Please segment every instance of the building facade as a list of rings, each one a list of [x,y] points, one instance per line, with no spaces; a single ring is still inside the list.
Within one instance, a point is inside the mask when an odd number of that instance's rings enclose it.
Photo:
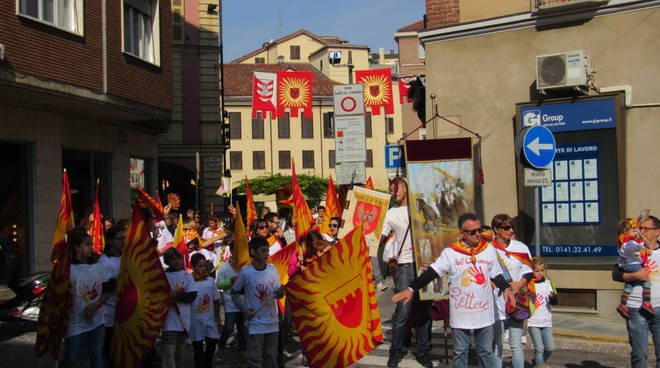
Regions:
[[[130,213],[130,178],[150,190],[155,189],[157,152],[156,135],[166,130],[171,111],[170,10],[169,1],[147,0],[111,0],[104,2],[58,1],[55,7],[48,7],[46,1],[5,1],[0,6],[0,109],[3,118],[0,124],[0,166],[5,178],[0,185],[0,223],[13,227],[13,239],[21,254],[22,272],[50,270],[51,243],[58,211],[63,169],[67,169],[70,180],[75,215],[78,220],[92,207],[96,178],[100,179],[101,211],[118,219],[128,217]]]
[[[480,189],[483,204],[480,213],[487,222],[498,212],[516,216],[518,237],[530,245],[532,252],[543,256],[562,295],[560,310],[575,310],[613,317],[622,285],[611,281],[610,273],[616,260],[616,224],[620,218],[637,216],[643,208],[657,209],[660,203],[657,187],[660,174],[651,168],[660,156],[660,148],[656,143],[660,128],[660,94],[656,60],[660,57],[660,42],[657,37],[660,21],[660,1],[510,1],[485,5],[483,1],[471,0],[426,1],[426,18],[428,29],[418,33],[425,50],[427,84],[427,116],[432,104],[429,96],[433,93],[445,116],[455,116],[462,125],[484,136],[481,146],[485,183]],[[538,188],[524,186],[525,170],[516,157],[516,137],[523,127],[537,124],[545,125],[553,132],[557,145],[550,186]],[[450,125],[438,126],[437,137],[455,137],[465,134]]]

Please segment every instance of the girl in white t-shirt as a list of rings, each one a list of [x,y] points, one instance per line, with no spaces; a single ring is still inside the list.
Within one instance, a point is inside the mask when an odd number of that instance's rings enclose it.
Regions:
[[[73,306],[69,320],[64,342],[64,355],[58,366],[65,367],[73,366],[82,359],[81,350],[86,346],[88,351],[90,367],[104,367],[103,356],[103,348],[105,332],[104,322],[105,318],[101,308],[110,295],[107,287],[104,294],[102,284],[108,280],[103,266],[97,263],[93,264],[88,264],[92,251],[91,238],[83,228],[76,228],[68,235],[69,247],[71,254],[70,279],[73,301]]]
[[[191,257],[192,275],[195,281],[192,286],[192,290],[197,291],[197,295],[191,306],[191,322],[189,336],[193,346],[195,367],[202,368],[212,368],[213,364],[213,359],[219,336],[215,318],[216,312],[214,308],[214,301],[221,299],[213,278],[209,277],[206,258],[200,253],[196,253]]]
[[[557,292],[553,283],[545,277],[546,266],[541,256],[532,258],[533,273],[534,277],[528,284],[528,290],[535,293],[534,308],[532,315],[528,320],[528,330],[534,346],[534,365],[537,367],[544,367],[546,361],[554,349],[554,343],[552,331],[552,320],[551,305],[557,304]]]

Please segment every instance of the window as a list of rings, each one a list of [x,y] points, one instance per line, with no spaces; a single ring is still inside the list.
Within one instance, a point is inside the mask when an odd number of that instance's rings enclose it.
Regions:
[[[19,0],[19,14],[33,18],[50,24],[58,28],[81,35],[83,34],[83,4],[82,0]]]
[[[314,168],[314,151],[309,150],[305,150],[303,151],[302,152],[303,158],[303,162],[302,167],[305,168]]]
[[[291,45],[293,46],[290,46],[290,59],[293,60],[300,60],[300,46],[295,45]]]
[[[241,113],[239,112],[231,112],[229,113],[230,135],[230,139],[232,140],[237,139],[241,139]]]
[[[256,63],[254,64],[265,64],[265,58],[263,57],[256,57],[254,62]]]
[[[324,138],[334,138],[334,113],[332,112],[328,112],[323,114],[323,134]]]
[[[313,138],[313,119],[307,118],[301,118],[301,124],[302,138]]]
[[[72,196],[73,208],[75,214],[80,214],[81,218],[84,218],[86,211],[92,208],[95,200],[96,178],[100,179],[99,197],[101,211],[105,215],[112,215],[112,202],[111,198],[112,178],[112,166],[111,155],[107,153],[88,151],[81,151],[64,149],[62,152],[62,167],[67,169]],[[151,184],[149,174],[150,173],[148,160],[144,160],[144,182],[146,189]],[[131,177],[123,177],[120,182],[125,183]],[[129,156],[129,160],[135,158]]]
[[[172,36],[173,42],[178,44],[183,43],[184,39],[185,22],[184,13],[184,8],[183,0],[171,0],[172,20]]]
[[[335,168],[336,162],[336,157],[335,150],[329,150],[328,153],[328,157],[329,167],[331,168]]]
[[[365,167],[370,168],[374,167],[373,166],[373,150],[371,150],[367,149],[366,152],[367,159],[366,160]]]
[[[159,22],[157,0],[124,0],[123,5],[123,42],[123,51],[148,62],[159,65]]]
[[[390,117],[387,117],[385,118],[386,122],[386,128],[387,132],[386,134],[390,135],[394,134],[394,118]]]
[[[242,152],[238,151],[233,151],[231,152],[230,153],[230,169],[233,170],[242,170]]]
[[[290,169],[291,167],[291,151],[279,151],[279,169]]]
[[[367,113],[365,116],[365,134],[366,138],[371,138],[372,136],[372,117],[371,113]]]
[[[265,151],[253,151],[253,169],[256,170],[261,170],[265,169]]]
[[[278,118],[278,138],[282,139],[286,139],[290,138],[290,116],[288,112],[286,112],[284,117],[280,118]]]
[[[252,139],[264,139],[264,122],[260,111],[257,113],[257,117],[256,119],[252,119]]]

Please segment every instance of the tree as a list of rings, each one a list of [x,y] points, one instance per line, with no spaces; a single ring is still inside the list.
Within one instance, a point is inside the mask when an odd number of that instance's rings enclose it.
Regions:
[[[316,207],[325,197],[325,193],[327,189],[328,179],[321,178],[314,176],[301,174],[297,175],[299,184],[304,195],[306,195],[310,204]],[[277,189],[291,184],[292,180],[292,176],[285,176],[278,173],[270,176],[261,176],[253,179],[249,179],[250,189],[253,194],[274,194]],[[245,180],[241,180],[240,185],[235,189],[239,192],[245,193]]]

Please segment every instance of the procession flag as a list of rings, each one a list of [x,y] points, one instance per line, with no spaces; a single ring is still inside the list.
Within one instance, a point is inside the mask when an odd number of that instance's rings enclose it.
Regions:
[[[385,107],[385,114],[389,115],[394,114],[394,109],[391,76],[391,69],[387,68],[386,69],[368,70],[356,71],[356,79],[358,84],[363,84],[364,92],[364,104],[371,107],[372,115],[380,115],[380,108],[381,106]]]
[[[316,224],[311,212],[301,190],[296,173],[294,160],[292,158],[292,202],[294,222],[294,230],[296,234],[296,239],[300,239],[306,235]]]
[[[381,322],[367,246],[362,231],[361,225],[359,225],[297,276],[289,281],[286,289],[292,311],[293,320],[299,333],[305,356],[312,368],[327,367],[347,367],[367,354],[383,341]]]
[[[288,245],[278,251],[272,255],[268,257],[268,263],[273,264],[276,268],[279,275],[280,281],[282,285],[286,285],[289,281],[288,269],[289,265],[289,261],[293,255],[297,253],[298,247],[298,243],[294,241]],[[285,313],[286,296],[277,300],[278,307],[279,307],[282,313]]]
[[[117,282],[117,296],[114,331],[112,337],[112,353],[116,367],[140,367],[144,359],[153,346],[159,335],[171,304],[170,287],[149,233],[148,227],[140,209],[134,205],[122,256],[120,270]]]
[[[331,175],[329,180],[326,194],[325,211],[319,230],[322,233],[330,233],[330,219],[334,217],[341,217],[342,212],[339,203],[338,197],[335,188],[333,180]]]
[[[236,210],[236,215],[234,229],[234,261],[232,264],[232,268],[238,273],[242,268],[250,263],[249,247],[247,233],[239,207],[237,205]]]
[[[158,201],[152,198],[149,194],[136,184],[131,184],[136,191],[137,195],[136,203],[138,207],[145,208],[149,209],[153,214],[156,219],[161,220],[164,218],[165,214],[162,204]]]
[[[404,76],[398,76],[398,84],[399,96],[400,104],[404,104],[404,98],[409,104],[413,101],[409,96],[408,98],[408,94],[410,87],[410,83],[417,78],[413,75],[408,75]]]
[[[105,247],[104,228],[100,209],[99,198],[99,179],[97,179],[96,187],[95,202],[93,208],[93,222],[91,231],[91,235],[93,247],[93,251],[99,255],[103,253],[104,245]]]
[[[303,109],[303,118],[313,118],[312,107],[312,72],[299,72],[277,71],[277,117],[285,117],[285,109],[289,108],[291,113],[291,117],[298,117],[298,109]]]
[[[183,223],[183,219],[182,214],[180,214],[176,229],[174,235],[173,246],[179,250],[183,256],[184,260],[184,267],[188,269],[189,257],[189,252],[184,234]]]
[[[365,189],[369,189],[373,190],[375,189],[374,186],[373,181],[371,176],[369,176],[364,186]]]
[[[253,77],[252,100],[252,118],[256,120],[258,112],[261,112],[261,117],[266,118],[266,113],[270,111],[271,119],[275,117],[277,101],[277,97],[276,93],[277,89],[277,74],[273,73],[254,72]]]
[[[257,213],[255,204],[253,196],[250,189],[249,182],[247,176],[245,177],[246,189],[246,217],[247,227],[249,228],[256,219],[257,221]]]
[[[63,182],[60,200],[60,204],[56,226],[52,242],[51,261],[54,264],[59,257],[61,249],[65,247],[65,240],[67,232],[75,227],[73,210],[70,187],[67,171],[64,168],[63,175]]]

